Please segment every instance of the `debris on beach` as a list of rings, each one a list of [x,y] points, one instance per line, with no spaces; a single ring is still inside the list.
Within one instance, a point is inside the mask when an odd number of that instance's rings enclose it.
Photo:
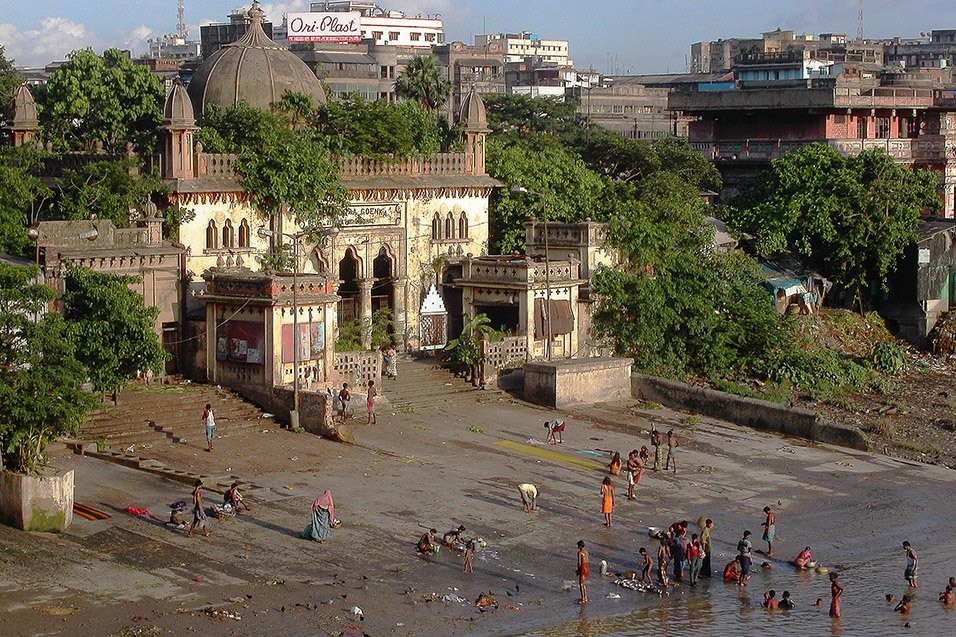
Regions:
[[[491,607],[498,609],[499,605],[497,601],[489,594],[481,593],[475,601],[475,605],[479,607],[483,611],[487,610]]]
[[[364,613],[361,608],[357,606],[353,606],[349,611],[349,613],[358,618],[364,621]]]
[[[221,619],[231,619],[237,621],[241,621],[241,616],[237,613],[225,610],[209,608],[205,608],[204,612],[211,617]]]

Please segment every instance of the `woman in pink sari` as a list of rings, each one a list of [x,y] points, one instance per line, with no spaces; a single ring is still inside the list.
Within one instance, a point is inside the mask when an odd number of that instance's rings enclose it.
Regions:
[[[324,543],[328,539],[333,522],[335,520],[334,511],[334,501],[330,490],[326,490],[323,495],[312,502],[312,522],[308,525],[303,533],[303,537],[320,543]]]

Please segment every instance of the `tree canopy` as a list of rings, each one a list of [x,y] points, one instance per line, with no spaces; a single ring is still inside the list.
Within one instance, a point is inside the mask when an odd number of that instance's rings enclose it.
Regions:
[[[368,101],[354,94],[343,100],[327,103],[319,109],[317,120],[317,130],[332,151],[341,155],[363,155],[372,156],[393,154],[403,156],[434,153],[442,151],[446,133],[436,121],[416,102],[389,103],[385,100]]]
[[[198,138],[208,152],[240,154],[237,166],[245,190],[250,193],[257,208],[267,217],[288,211],[304,231],[315,232],[339,215],[347,204],[347,193],[339,181],[335,161],[328,147],[317,135],[313,126],[307,124],[314,115],[294,93],[288,92],[273,111],[253,107],[244,101],[228,109],[208,108],[199,123],[201,128]]]
[[[755,187],[741,195],[727,210],[726,220],[732,228],[753,235],[758,253],[765,254],[786,250],[795,254],[809,266],[848,289],[860,289],[873,282],[885,287],[887,278],[905,247],[914,243],[922,212],[936,212],[941,204],[937,194],[938,174],[929,170],[915,170],[898,164],[880,150],[866,151],[856,156],[843,156],[827,145],[815,144],[774,162],[769,170],[762,174]]]
[[[96,402],[95,396],[79,389],[86,377],[86,371],[76,357],[75,342],[63,317],[55,313],[43,314],[45,309],[55,296],[53,290],[38,281],[39,267],[19,268],[0,263],[0,466],[13,471],[35,472],[43,462],[45,443],[62,435],[71,434]]]
[[[416,56],[410,60],[396,79],[395,84],[395,92],[401,98],[418,102],[426,110],[430,112],[438,109],[447,101],[451,88],[450,82],[444,78],[433,54]]]
[[[548,221],[580,221],[587,217],[604,218],[603,195],[607,185],[599,175],[588,169],[584,161],[573,151],[559,145],[549,145],[538,149],[531,145],[504,144],[493,137],[488,143],[487,169],[490,174],[510,187],[524,187],[531,191],[545,193]],[[507,187],[494,191],[490,204],[492,252],[506,254],[524,247],[524,223],[532,217],[543,218],[540,200],[532,195],[512,193]]]
[[[96,218],[111,219],[118,228],[130,226],[132,210],[143,212],[152,194],[164,190],[164,185],[156,172],[140,173],[138,159],[126,158],[118,161],[107,161],[85,164],[81,168],[65,170],[61,178],[56,181],[57,200],[56,207],[61,218],[78,220]]]
[[[83,345],[75,353],[76,358],[86,369],[90,380],[97,391],[114,392],[139,372],[160,373],[167,355],[153,329],[160,310],[155,307],[147,307],[142,296],[129,288],[129,284],[137,281],[136,277],[100,273],[68,264],[66,272],[65,319],[72,342]]]
[[[70,53],[68,62],[53,72],[45,86],[38,88],[36,96],[43,140],[52,142],[56,150],[93,150],[98,142],[108,151],[121,152],[129,142],[139,154],[148,155],[155,150],[161,118],[164,93],[160,79],[145,66],[135,65],[125,53],[115,49],[106,50],[101,57],[88,48]]]
[[[12,102],[14,90],[23,83],[24,79],[16,70],[13,61],[7,59],[4,46],[0,43],[0,115],[6,117],[9,112],[9,107]]]
[[[26,254],[32,249],[32,243],[27,235],[28,226],[35,222],[38,210],[42,207],[43,202],[53,196],[52,191],[33,175],[33,171],[40,163],[40,156],[33,150],[23,147],[0,145],[0,251],[18,255]]]

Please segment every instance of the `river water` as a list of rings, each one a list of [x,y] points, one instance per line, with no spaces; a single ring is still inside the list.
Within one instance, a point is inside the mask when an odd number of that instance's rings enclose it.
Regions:
[[[844,564],[836,570],[845,589],[840,620],[829,618],[829,582],[826,574],[800,572],[780,562],[775,562],[770,570],[756,569],[747,587],[741,588],[718,579],[706,580],[697,588],[677,587],[666,597],[611,586],[610,590],[621,595],[621,600],[600,600],[603,608],[607,602],[619,604],[623,612],[604,617],[590,616],[590,609],[582,610],[578,619],[550,628],[523,634],[550,637],[625,637],[678,635],[695,636],[731,635],[819,636],[956,635],[956,614],[938,602],[938,593],[944,588],[948,577],[956,574],[955,546],[948,542],[945,551],[942,546],[934,547],[934,555],[944,561],[929,562],[925,557],[920,562],[920,585],[908,616],[902,616],[886,603],[885,595],[890,592],[898,599],[908,588],[902,576],[905,563],[902,553],[891,561],[868,561]],[[760,607],[764,591],[776,589],[778,600],[784,590],[788,590],[798,606],[794,611],[769,611]],[[592,598],[607,595],[609,587],[595,581],[590,588]],[[824,600],[819,608],[812,605],[818,597]],[[754,564],[760,564],[762,556],[757,555]]]

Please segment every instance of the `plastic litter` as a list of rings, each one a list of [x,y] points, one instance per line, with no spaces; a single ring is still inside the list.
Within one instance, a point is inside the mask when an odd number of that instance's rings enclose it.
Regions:
[[[441,596],[440,601],[444,603],[460,603],[467,602],[466,599],[454,594],[446,594]]]
[[[353,606],[349,611],[349,613],[358,618],[364,619],[364,613],[361,608],[357,606]]]
[[[613,593],[608,593],[607,598],[608,599],[621,599],[621,595],[616,593],[611,592]]]

